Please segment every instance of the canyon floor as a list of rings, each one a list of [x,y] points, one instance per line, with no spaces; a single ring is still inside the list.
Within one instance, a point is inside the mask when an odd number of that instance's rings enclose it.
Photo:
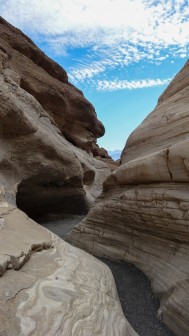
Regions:
[[[157,312],[160,304],[158,299],[152,291],[150,282],[144,274],[132,264],[125,262],[117,262],[103,258],[98,258],[108,265],[112,272],[116,283],[118,293],[122,307],[124,313],[131,325],[140,336],[175,336],[157,317]],[[74,226],[78,224],[85,216],[71,215],[65,215],[63,219],[58,219],[42,221],[39,223],[63,239],[65,239]]]

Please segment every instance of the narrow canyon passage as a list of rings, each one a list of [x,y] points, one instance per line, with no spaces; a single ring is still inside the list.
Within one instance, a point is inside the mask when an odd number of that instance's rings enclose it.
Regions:
[[[71,59],[69,51],[61,64],[49,58],[33,41],[18,28],[11,25],[0,16],[0,229],[0,336],[59,336],[175,336],[189,336],[189,114],[189,60],[175,77],[181,64],[182,53],[170,52],[170,69],[166,58],[161,78],[155,79],[146,77],[149,61],[144,58],[143,78],[131,78],[140,73],[132,70],[130,82],[137,85],[99,85],[99,78],[75,81],[86,87],[74,87],[74,77],[59,64],[75,65],[78,74],[78,66],[84,54],[75,49]],[[106,151],[115,148],[117,141],[122,149],[121,159],[114,162]],[[161,94],[153,111],[148,114],[148,104],[155,106],[152,91],[145,97],[145,88]],[[141,53],[146,49],[131,38],[131,49]],[[172,58],[181,57],[177,67],[173,70]],[[107,150],[99,146],[106,127],[108,131],[103,141]],[[178,8],[172,8],[167,23],[176,14]],[[86,95],[92,98],[95,107],[85,98],[85,89],[89,90]],[[97,57],[93,47],[90,54],[86,48],[87,55]],[[117,80],[126,83],[119,70]],[[106,115],[105,125],[97,118]],[[147,53],[151,36],[147,33]],[[105,72],[97,73],[93,70],[93,75],[105,76]],[[163,321],[158,319],[158,309],[162,314]],[[134,91],[131,96],[127,95],[131,87]],[[94,258],[92,254],[101,255],[100,259]],[[143,5],[147,8],[146,1],[139,0]],[[130,118],[136,121],[136,130]],[[162,92],[164,85],[169,83],[168,87]],[[162,302],[153,294],[152,288]],[[154,0],[155,11],[158,3]]]
[[[123,262],[122,263],[113,261],[103,258],[98,258],[103,262],[108,265],[112,272],[115,280],[119,297],[122,307],[124,313],[131,325],[140,336],[175,336],[158,318],[157,313],[160,304],[158,298],[153,294],[149,280],[142,272],[133,265],[129,263]],[[63,239],[66,239],[67,235],[73,228],[76,225],[84,218],[84,216],[74,215],[64,215],[63,219],[44,221],[40,222],[41,225],[55,233]]]
[[[107,264],[111,270],[113,274],[115,280],[118,293],[119,297],[122,307],[124,313],[127,319],[130,323],[135,331],[141,336],[175,336],[157,317],[157,312],[160,305],[159,300],[152,291],[151,287],[150,282],[146,276],[138,269],[132,264],[124,262],[115,262],[104,258],[100,258],[100,260]]]

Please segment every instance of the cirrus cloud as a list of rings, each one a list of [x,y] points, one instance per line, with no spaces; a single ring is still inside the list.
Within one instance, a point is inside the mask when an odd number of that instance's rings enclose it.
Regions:
[[[113,91],[127,89],[131,90],[136,89],[146,88],[159,86],[167,84],[171,81],[172,78],[167,78],[165,79],[152,79],[134,80],[130,81],[126,80],[122,80],[106,81],[108,80],[101,81],[97,81],[97,90],[100,91]]]

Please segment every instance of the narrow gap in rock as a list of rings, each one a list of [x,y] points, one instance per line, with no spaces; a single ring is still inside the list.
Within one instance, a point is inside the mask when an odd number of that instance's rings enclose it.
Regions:
[[[103,258],[97,258],[109,266],[113,274],[122,308],[125,315],[132,327],[137,332],[139,336],[174,336],[173,332],[168,329],[163,322],[158,319],[157,315],[160,304],[159,300],[152,291],[150,282],[146,276],[136,267],[132,264],[125,262],[118,262]],[[42,222],[42,225],[64,239],[65,239],[68,233],[70,233],[74,226],[78,224],[82,220],[84,216],[75,216],[65,216],[64,219],[51,221]]]
[[[160,304],[159,300],[152,291],[150,282],[148,278],[136,267],[132,264],[124,261],[120,262],[113,261],[105,258],[98,258],[107,265],[108,265],[112,272],[114,277],[119,297],[122,307],[124,313],[129,322],[137,333],[141,336],[174,336],[173,332],[168,329],[163,322],[158,319],[157,314]]]

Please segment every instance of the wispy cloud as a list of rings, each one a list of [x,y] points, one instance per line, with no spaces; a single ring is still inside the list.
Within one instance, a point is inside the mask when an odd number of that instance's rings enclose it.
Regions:
[[[77,48],[86,48],[86,53],[79,59],[72,61],[67,69],[71,82],[78,84],[86,81],[89,86],[92,82],[93,78],[100,83],[106,83],[106,79],[112,83],[117,83],[117,87],[123,88],[127,88],[128,82],[121,78],[118,82],[114,80],[110,73],[114,69],[119,72],[127,70],[131,64],[143,62],[153,63],[158,65],[171,57],[170,63],[173,58],[183,58],[187,56],[189,48],[189,2],[185,0],[98,0],[58,0],[54,1],[50,0],[30,0],[29,2],[24,0],[0,0],[0,14],[9,21],[23,30],[32,37],[43,39],[55,53],[67,57],[70,49]]]
[[[75,69],[74,68],[70,71],[69,75],[69,79],[75,82],[79,81],[82,82],[87,78],[87,79],[91,78],[100,73],[104,71],[105,71],[106,67],[103,61],[99,62],[92,62],[92,63],[87,65],[87,63],[82,65],[79,65],[79,67]]]
[[[188,19],[189,11],[189,6],[188,1],[178,0],[161,0],[157,1],[151,0],[77,0],[73,1],[67,0],[58,0],[54,1],[50,0],[30,0],[29,5],[27,1],[23,0],[0,0],[0,13],[10,21],[26,30],[48,36],[59,36],[62,40],[62,44],[86,46],[91,43],[99,45],[103,44],[110,45],[123,41],[144,42],[167,45],[174,44],[182,45],[189,42],[189,23]]]
[[[168,78],[164,79],[152,79],[134,80],[130,81],[126,80],[118,80],[110,81],[105,80],[103,81],[97,81],[97,87],[96,87],[98,91],[113,91],[123,89],[127,89],[131,90],[136,89],[153,87],[157,86],[161,86],[167,84],[171,81],[172,78]]]

